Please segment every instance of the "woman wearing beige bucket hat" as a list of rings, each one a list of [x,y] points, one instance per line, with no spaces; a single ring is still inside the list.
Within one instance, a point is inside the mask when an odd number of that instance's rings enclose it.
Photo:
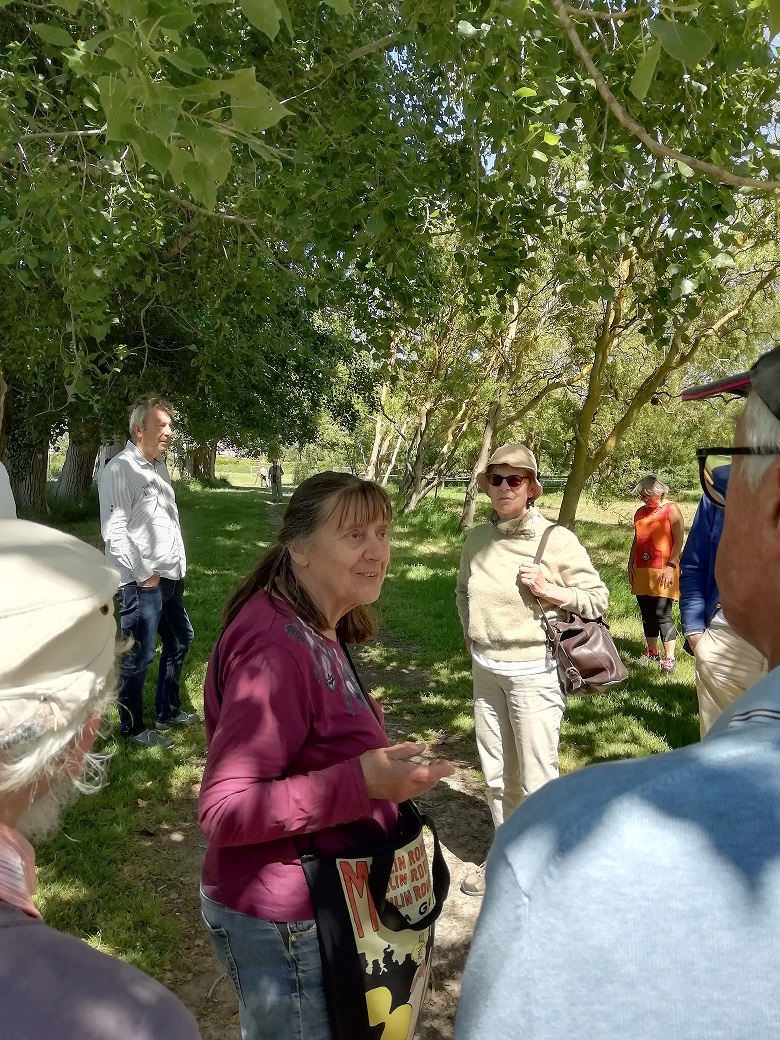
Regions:
[[[467,536],[462,551],[455,599],[472,661],[476,741],[487,788],[488,805],[497,828],[526,797],[558,775],[558,740],[565,703],[554,661],[547,658],[545,633],[537,596],[551,620],[567,610],[592,619],[605,613],[609,593],[574,532],[559,526],[549,535],[540,564],[533,563],[543,535],[554,525],[540,514],[535,504],[542,492],[536,459],[527,446],[510,442],[497,449],[477,477],[478,486],[492,500],[492,521],[474,527]],[[460,889],[471,896],[484,894],[484,864],[464,880]]]

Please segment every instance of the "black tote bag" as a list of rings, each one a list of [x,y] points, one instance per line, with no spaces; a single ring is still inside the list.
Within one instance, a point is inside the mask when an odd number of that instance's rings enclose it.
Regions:
[[[321,855],[313,838],[300,838],[297,843],[316,919],[328,1010],[334,1040],[412,1040],[430,976],[434,939],[434,923],[440,914],[449,889],[449,873],[432,820],[421,814],[414,801],[400,803],[397,833],[387,840],[337,855]],[[426,826],[433,836],[433,860],[429,863],[423,832]]]

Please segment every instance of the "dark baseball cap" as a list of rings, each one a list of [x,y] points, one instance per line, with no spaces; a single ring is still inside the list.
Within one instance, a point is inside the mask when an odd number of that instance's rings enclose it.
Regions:
[[[763,354],[747,372],[739,373],[716,381],[687,388],[682,393],[682,401],[700,400],[721,394],[731,394],[746,397],[753,389],[779,421],[780,419],[780,347]]]

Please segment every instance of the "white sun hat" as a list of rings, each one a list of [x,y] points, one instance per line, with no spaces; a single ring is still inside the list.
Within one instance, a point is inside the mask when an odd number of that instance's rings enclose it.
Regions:
[[[59,730],[69,725],[77,716],[87,714],[97,685],[111,672],[115,656],[116,630],[112,601],[118,586],[119,575],[107,566],[102,552],[76,538],[49,527],[21,520],[0,520],[0,752],[48,730]]]

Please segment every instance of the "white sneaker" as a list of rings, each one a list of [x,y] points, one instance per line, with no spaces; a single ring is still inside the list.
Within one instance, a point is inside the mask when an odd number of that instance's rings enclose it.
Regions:
[[[467,895],[479,897],[483,896],[485,892],[485,880],[484,876],[486,863],[482,863],[473,871],[465,877],[460,886],[460,891]]]

